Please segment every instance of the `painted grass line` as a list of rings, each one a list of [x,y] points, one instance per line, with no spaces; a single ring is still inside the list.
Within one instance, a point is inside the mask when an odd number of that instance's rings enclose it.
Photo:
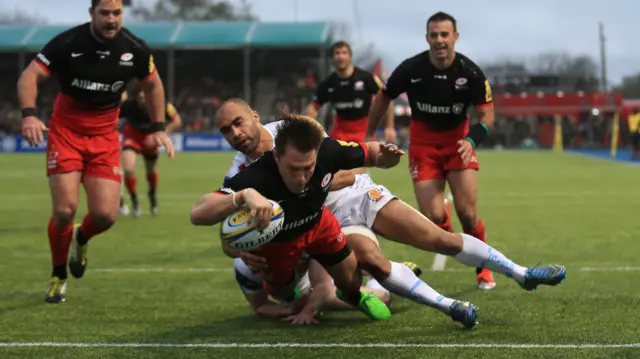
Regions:
[[[63,348],[196,348],[219,349],[229,348],[248,349],[300,348],[343,348],[348,349],[371,348],[396,349],[401,348],[420,348],[443,349],[451,348],[474,349],[597,349],[609,349],[640,348],[640,343],[622,344],[461,344],[441,344],[403,343],[195,343],[191,344],[187,343],[92,343],[70,342],[0,342],[0,348],[58,347]]]

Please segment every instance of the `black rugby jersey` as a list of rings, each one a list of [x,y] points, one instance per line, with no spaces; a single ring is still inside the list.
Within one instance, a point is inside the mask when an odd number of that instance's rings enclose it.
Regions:
[[[369,72],[354,66],[354,72],[349,78],[341,78],[335,71],[319,84],[313,99],[313,104],[317,108],[326,103],[330,103],[336,111],[338,118],[346,120],[357,120],[368,116],[373,96],[382,88],[382,83],[378,77]]]
[[[445,131],[457,128],[467,120],[467,110],[471,104],[477,108],[492,105],[492,94],[490,85],[480,68],[472,61],[461,53],[457,53],[451,66],[443,70],[438,69],[430,62],[428,50],[411,58],[407,59],[398,66],[389,77],[382,93],[393,100],[406,91],[410,103],[412,120],[425,122],[431,130],[440,131]]]
[[[123,103],[120,109],[120,117],[125,119],[127,124],[129,124],[136,130],[140,132],[152,132],[153,130],[151,127],[152,122],[146,106],[142,106],[135,100],[130,100]],[[167,103],[165,113],[167,123],[171,122],[174,117],[178,113],[175,107],[172,103]]]
[[[318,152],[315,170],[305,190],[300,195],[290,192],[283,181],[278,169],[272,151],[266,152],[255,162],[251,164],[225,182],[225,187],[221,187],[218,192],[225,194],[230,194],[248,188],[252,188],[268,199],[278,202],[285,212],[285,218],[283,227],[279,234],[272,241],[279,242],[291,241],[309,231],[318,223],[335,173],[339,171],[363,167],[369,152],[365,145],[352,142],[340,141],[325,137]]]
[[[121,95],[129,81],[135,78],[143,79],[153,74],[156,70],[151,52],[146,43],[125,28],[121,29],[114,39],[103,43],[99,41],[91,34],[89,22],[70,29],[61,33],[48,42],[33,60],[54,76],[60,85],[61,93],[73,99],[76,110],[100,110],[115,109],[119,107],[121,99]]]

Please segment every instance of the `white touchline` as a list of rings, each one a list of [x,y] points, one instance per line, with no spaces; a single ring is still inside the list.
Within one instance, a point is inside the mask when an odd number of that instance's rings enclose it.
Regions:
[[[92,348],[105,348],[109,347],[124,348],[209,348],[213,349],[226,348],[259,349],[284,348],[386,348],[390,349],[401,348],[422,348],[441,349],[452,348],[475,349],[607,349],[630,348],[640,348],[640,343],[620,344],[461,344],[433,344],[411,343],[195,343],[191,344],[187,343],[92,343],[70,342],[0,342],[0,348],[39,347]]]
[[[443,271],[445,268],[447,257],[447,256],[440,254],[436,254],[431,269],[434,271]]]

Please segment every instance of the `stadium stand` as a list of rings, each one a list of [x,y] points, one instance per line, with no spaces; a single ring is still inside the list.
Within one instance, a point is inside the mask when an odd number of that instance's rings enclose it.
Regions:
[[[134,33],[145,40],[153,49],[156,64],[164,81],[168,98],[175,103],[185,122],[186,130],[199,131],[212,130],[211,121],[217,107],[224,99],[234,96],[241,96],[249,100],[268,122],[280,111],[298,111],[308,103],[318,80],[324,76],[329,67],[327,50],[333,40],[331,24],[323,22],[297,23],[218,22],[155,22],[151,23],[132,23],[125,25]],[[73,25],[44,25],[40,26],[0,26],[0,77],[0,131],[7,133],[18,133],[20,116],[16,107],[15,84],[19,72],[50,39]],[[42,119],[47,120],[56,91],[55,85],[51,83],[40,91],[39,104]]]

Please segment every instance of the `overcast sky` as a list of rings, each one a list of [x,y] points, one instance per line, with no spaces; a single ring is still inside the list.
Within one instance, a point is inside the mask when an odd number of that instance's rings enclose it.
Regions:
[[[426,45],[424,40],[425,22],[429,15],[440,10],[451,12],[459,21],[460,40],[456,49],[478,62],[504,57],[527,58],[544,51],[565,51],[575,54],[588,54],[599,60],[598,21],[604,22],[607,39],[607,65],[610,81],[618,82],[623,76],[640,72],[640,37],[636,31],[640,9],[640,0],[549,0],[523,1],[491,0],[487,1],[449,0],[438,6],[434,1],[398,0],[249,0],[253,5],[253,11],[264,21],[304,21],[337,20],[361,25],[354,27],[352,38],[372,42],[386,55],[388,69],[392,69],[405,58],[424,50]],[[19,9],[47,18],[50,23],[79,23],[88,20],[87,10],[90,0],[0,0],[0,11]],[[155,0],[132,0],[138,2],[151,3]]]

